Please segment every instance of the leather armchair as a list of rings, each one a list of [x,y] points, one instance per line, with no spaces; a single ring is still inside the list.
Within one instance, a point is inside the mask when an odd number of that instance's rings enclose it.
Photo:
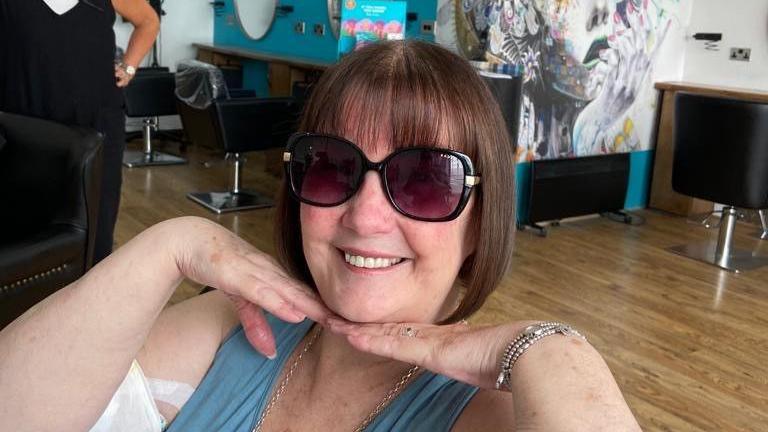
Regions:
[[[83,275],[91,267],[100,192],[102,136],[96,132],[85,128],[71,127],[45,120],[0,112],[0,141],[6,141],[0,148],[0,201],[4,210],[0,213],[0,329],[39,301]]]

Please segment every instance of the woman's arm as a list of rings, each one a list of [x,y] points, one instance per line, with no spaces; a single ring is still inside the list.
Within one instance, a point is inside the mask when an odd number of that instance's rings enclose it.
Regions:
[[[160,26],[159,17],[146,0],[112,0],[113,6],[118,14],[122,16],[134,26],[134,30],[131,34],[126,52],[123,59],[123,68],[116,68],[117,86],[122,87],[127,85],[132,76],[126,73],[125,67],[132,66],[136,69],[152,46],[158,34]]]
[[[500,361],[505,348],[529,323],[513,323],[491,327],[471,328],[464,324],[437,326],[418,324],[374,324],[358,325],[334,320],[329,323],[332,331],[346,334],[350,343],[360,350],[422,366],[430,370],[479,387],[479,393],[466,409],[454,427],[454,431],[475,430],[547,431],[640,431],[639,426],[627,405],[609,369],[597,351],[583,339],[570,336],[552,335],[535,342],[517,361],[512,368],[509,393],[495,390],[495,383],[500,370]],[[411,332],[403,331],[410,326]]]
[[[205,219],[188,217],[163,222],[147,230],[108,257],[79,280],[60,290],[26,313],[0,332],[0,414],[4,430],[25,431],[87,431],[99,417],[125,376],[132,361],[143,347],[141,358],[150,373],[162,368],[168,356],[158,355],[157,349],[173,349],[170,345],[180,333],[177,323],[197,313],[206,313],[205,308],[182,305],[169,309],[157,327],[153,327],[169,297],[184,275],[260,306],[286,321],[296,322],[308,315],[319,322],[325,318],[325,309],[296,283],[292,283],[270,258],[256,250],[224,228]],[[209,316],[199,316],[201,321],[211,321],[215,337],[221,338],[224,326],[232,320],[223,315],[218,319]],[[272,337],[268,327],[260,332],[267,340]],[[193,364],[186,367],[193,373],[201,367]],[[177,352],[173,358],[189,360]],[[192,305],[204,300],[194,299]]]

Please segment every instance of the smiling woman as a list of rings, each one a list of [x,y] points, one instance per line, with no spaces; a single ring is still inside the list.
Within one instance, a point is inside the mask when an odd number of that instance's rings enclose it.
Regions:
[[[479,309],[505,272],[512,257],[513,203],[513,153],[499,109],[480,78],[466,62],[443,48],[416,40],[375,43],[347,56],[324,75],[313,92],[297,135],[291,138],[284,154],[287,172],[280,198],[277,233],[282,265],[214,223],[194,217],[165,221],[142,233],[78,281],[53,296],[0,332],[0,416],[11,430],[88,430],[105,413],[128,419],[155,418],[154,432],[169,421],[168,431],[354,430],[359,431],[595,430],[618,431],[639,429],[604,361],[575,329],[560,323],[513,322],[474,329],[461,319]],[[184,276],[218,289],[163,310],[164,303]],[[140,403],[132,408],[119,403],[127,393]]]
[[[385,279],[388,288],[378,293],[371,291],[370,281],[360,282],[369,286],[367,296],[376,309],[374,321],[408,321],[405,316],[387,316],[384,305],[404,301],[395,290],[399,289],[417,306],[420,298],[459,298],[459,292],[449,296],[449,291],[465,287],[459,306],[446,304],[449,314],[438,316],[439,303],[429,316],[411,317],[410,321],[455,322],[474,313],[499,282],[511,260],[514,223],[513,151],[497,107],[487,103],[492,97],[473,69],[464,61],[433,45],[410,43],[381,45],[375,50],[365,50],[327,72],[314,90],[300,129],[344,136],[365,150],[370,160],[381,160],[397,149],[426,146],[464,152],[467,161],[474,162],[473,171],[460,174],[460,185],[464,184],[464,174],[481,173],[483,183],[473,191],[470,207],[458,219],[442,224],[417,224],[406,218],[401,225],[388,211],[393,206],[388,203],[382,208],[360,208],[360,198],[354,198],[344,206],[320,212],[324,217],[337,211],[339,217],[324,220],[331,226],[355,225],[357,229],[337,231],[317,244],[312,242],[315,233],[296,228],[318,225],[303,221],[318,214],[312,207],[300,206],[288,196],[289,187],[281,192],[277,220],[278,247],[282,263],[309,286],[317,286],[321,293],[331,285],[350,289],[348,280],[331,282],[325,278],[337,278],[344,274],[328,267],[328,275],[310,274],[306,259],[334,263],[330,258],[343,252],[365,257],[389,257],[403,259],[397,274],[412,273],[409,277],[427,286],[420,290],[394,275]],[[428,182],[436,187],[419,195],[422,207],[440,196],[439,183]],[[379,180],[367,173],[357,194],[363,194]],[[413,226],[420,236],[411,238],[388,225]],[[446,280],[436,284],[424,275],[438,273]],[[397,201],[383,176],[381,181],[396,206]],[[433,251],[435,239],[442,239],[447,247]],[[400,238],[382,235],[380,231],[400,233]],[[351,236],[347,233],[371,230],[362,235]],[[370,255],[353,253],[352,249],[362,250]],[[426,287],[441,289],[440,293],[430,292]],[[465,198],[469,199],[471,186],[466,188]],[[417,250],[421,242],[427,247],[425,251]],[[463,284],[454,284],[457,274]],[[368,245],[357,245],[366,237]],[[458,157],[454,165],[463,167]],[[430,172],[416,168],[422,175]],[[349,206],[357,212],[345,212]]]

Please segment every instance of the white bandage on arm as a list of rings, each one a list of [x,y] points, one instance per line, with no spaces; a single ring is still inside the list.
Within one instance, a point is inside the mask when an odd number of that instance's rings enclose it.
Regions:
[[[157,401],[164,402],[171,405],[179,410],[187,401],[195,390],[192,386],[186,383],[174,381],[164,380],[153,378],[147,378],[149,388],[153,398]]]
[[[134,360],[128,373],[99,420],[90,430],[90,432],[161,432],[167,423],[158,410],[146,379],[137,361]]]

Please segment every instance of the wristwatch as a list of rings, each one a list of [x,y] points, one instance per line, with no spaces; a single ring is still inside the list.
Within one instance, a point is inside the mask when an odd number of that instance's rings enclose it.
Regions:
[[[136,73],[136,69],[134,66],[130,65],[125,65],[124,68],[125,73],[130,76],[134,76]]]

